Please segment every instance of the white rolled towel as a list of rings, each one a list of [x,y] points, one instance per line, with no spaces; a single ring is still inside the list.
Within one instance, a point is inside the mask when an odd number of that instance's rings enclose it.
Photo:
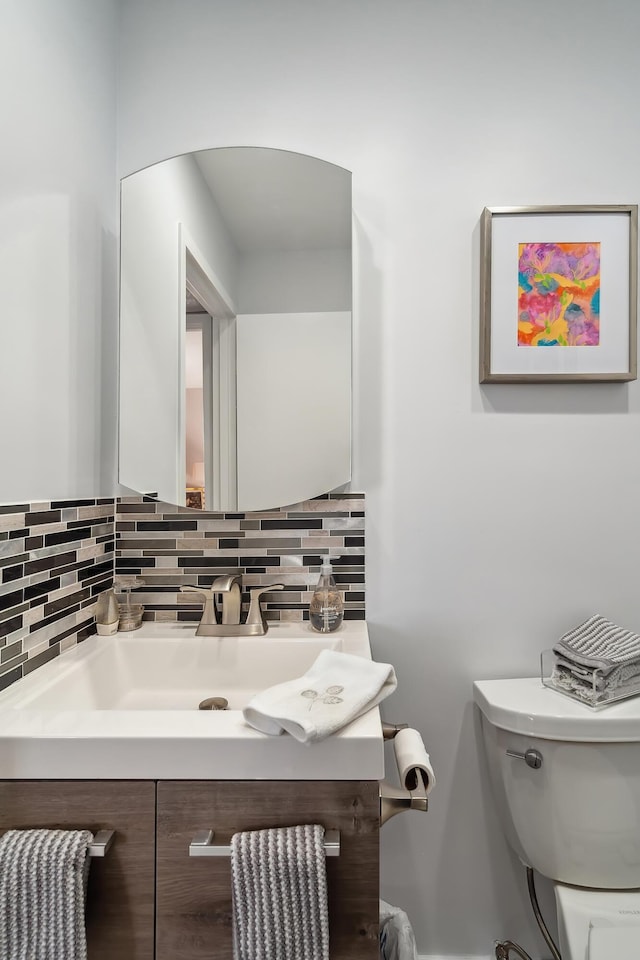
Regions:
[[[374,707],[393,692],[397,685],[395,670],[391,664],[380,663],[337,651],[323,650],[310,668],[302,677],[276,685],[257,694],[242,711],[246,722],[264,734],[277,735],[287,732],[301,742],[308,743],[321,741]]]

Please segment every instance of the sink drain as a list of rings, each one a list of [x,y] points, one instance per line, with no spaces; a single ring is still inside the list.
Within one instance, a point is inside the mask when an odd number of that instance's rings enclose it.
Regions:
[[[209,697],[200,702],[198,709],[201,710],[225,710],[228,706],[228,700],[223,697]]]

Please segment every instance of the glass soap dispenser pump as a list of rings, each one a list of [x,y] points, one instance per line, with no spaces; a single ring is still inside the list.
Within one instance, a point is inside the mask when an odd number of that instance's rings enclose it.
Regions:
[[[341,626],[343,618],[343,602],[335,582],[330,560],[327,556],[323,561],[320,578],[313,594],[310,605],[310,624],[317,631],[323,633],[333,632]]]

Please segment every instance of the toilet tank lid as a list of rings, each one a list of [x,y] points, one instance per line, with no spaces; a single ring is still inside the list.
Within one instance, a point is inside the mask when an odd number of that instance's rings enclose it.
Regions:
[[[478,680],[473,684],[474,700],[488,721],[496,726],[512,732],[554,740],[605,742],[640,741],[640,697],[634,697],[596,710],[542,684],[540,678]]]

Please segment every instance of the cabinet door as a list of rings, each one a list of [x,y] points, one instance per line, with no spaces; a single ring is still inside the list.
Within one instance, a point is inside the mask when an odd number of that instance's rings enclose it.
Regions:
[[[154,960],[155,782],[71,781],[6,781],[0,781],[0,831],[36,828],[114,830],[117,835],[104,858],[92,858],[89,874],[86,915],[89,960]]]
[[[232,960],[232,919],[230,862],[228,858],[188,857],[189,842],[197,832],[213,828],[218,843],[228,843],[233,832],[315,822],[340,831],[340,856],[327,858],[331,960],[374,960],[378,959],[379,859],[379,803],[377,782],[228,781],[218,782],[185,782],[163,781],[158,783],[157,828],[157,960]]]

